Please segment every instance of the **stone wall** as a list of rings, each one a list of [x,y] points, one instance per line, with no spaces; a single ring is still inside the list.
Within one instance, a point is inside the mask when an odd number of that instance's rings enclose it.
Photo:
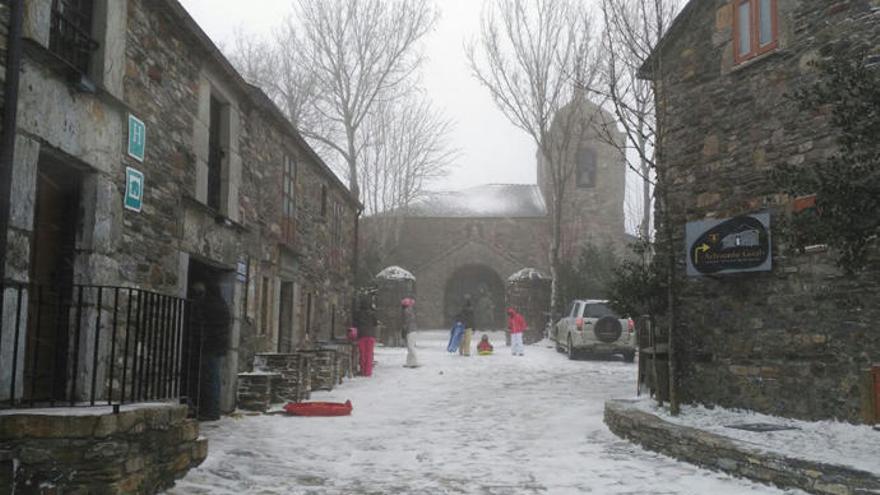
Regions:
[[[817,77],[810,62],[865,45],[875,50],[880,43],[880,13],[874,0],[847,1],[797,0],[779,2],[779,49],[737,66],[733,60],[731,3],[727,0],[693,1],[676,24],[660,55],[665,90],[657,98],[668,110],[659,184],[668,190],[679,293],[677,324],[681,362],[681,393],[686,400],[809,419],[832,418],[860,421],[862,371],[880,359],[880,335],[873,329],[880,315],[880,273],[845,276],[833,265],[833,253],[804,254],[785,242],[789,200],[770,185],[769,172],[780,163],[800,164],[828,158],[835,152],[835,131],[830,128],[826,111],[803,114],[787,96]],[[684,223],[705,218],[724,218],[761,211],[772,214],[772,272],[725,276],[685,278]],[[663,232],[664,218],[659,214],[658,231]],[[661,252],[669,246],[660,233]]]
[[[58,411],[34,413],[24,411],[3,415],[0,424],[0,440],[14,458],[16,490],[25,493],[154,493],[172,487],[175,480],[203,461],[207,454],[207,440],[199,438],[199,424],[194,420],[186,419],[186,406],[162,405],[149,406],[124,406],[120,414],[114,414],[106,408],[99,412],[94,409],[71,415]]]
[[[688,427],[673,424],[628,405],[626,401],[610,401],[605,404],[604,422],[614,434],[637,443],[650,450],[662,453],[683,461],[783,488],[796,488],[820,495],[853,495],[871,493],[880,490],[880,479],[874,474],[842,466],[829,465],[775,454],[714,434]]]
[[[451,326],[450,314],[445,314],[448,306],[445,301],[447,285],[454,281],[456,271],[470,267],[478,267],[492,273],[494,281],[502,288],[506,278],[523,267],[532,266],[546,269],[548,263],[547,252],[549,240],[548,224],[546,218],[448,218],[415,217],[402,219],[399,234],[394,244],[383,258],[385,264],[399,265],[413,273],[419,283],[419,299],[417,307],[420,328],[445,328]],[[370,218],[363,221],[364,235],[368,240],[373,228]]]

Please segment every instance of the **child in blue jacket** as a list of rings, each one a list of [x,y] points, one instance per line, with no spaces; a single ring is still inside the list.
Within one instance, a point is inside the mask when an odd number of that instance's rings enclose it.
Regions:
[[[447,347],[447,352],[453,353],[457,351],[460,345],[465,331],[464,324],[461,318],[457,316],[454,324],[451,331],[449,343]]]

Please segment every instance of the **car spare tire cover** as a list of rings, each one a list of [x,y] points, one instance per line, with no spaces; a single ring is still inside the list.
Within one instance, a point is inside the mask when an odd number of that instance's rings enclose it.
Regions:
[[[612,343],[618,340],[622,333],[622,326],[619,320],[611,316],[605,316],[597,321],[594,326],[594,332],[597,339],[604,343]]]

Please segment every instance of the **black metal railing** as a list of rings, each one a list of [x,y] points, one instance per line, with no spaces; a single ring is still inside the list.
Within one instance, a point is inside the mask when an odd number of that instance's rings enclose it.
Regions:
[[[53,0],[50,28],[50,50],[81,73],[87,74],[92,53],[98,48],[98,43],[91,38],[92,11],[92,0]]]
[[[188,348],[189,304],[187,300],[142,289],[115,286],[77,285],[59,288],[33,284],[8,283],[3,286],[5,292],[0,334],[0,407],[39,407],[108,405],[159,400],[179,399],[186,388],[183,369],[194,353]]]

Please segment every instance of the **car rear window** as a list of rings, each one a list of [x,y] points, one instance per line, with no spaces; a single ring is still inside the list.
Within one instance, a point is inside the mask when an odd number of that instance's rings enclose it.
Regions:
[[[600,318],[610,316],[615,318],[619,318],[607,305],[594,303],[595,304],[587,304],[584,313],[584,317],[589,318]]]

